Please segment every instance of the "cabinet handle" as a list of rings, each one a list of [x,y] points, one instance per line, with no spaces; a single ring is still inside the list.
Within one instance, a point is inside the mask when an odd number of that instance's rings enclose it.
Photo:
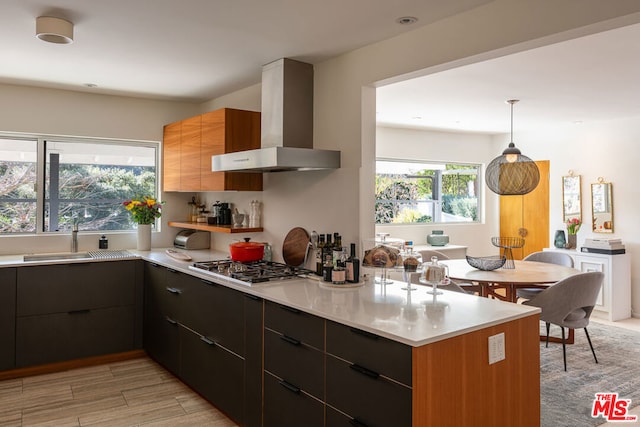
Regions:
[[[177,295],[182,293],[183,292],[179,289],[172,287],[166,287],[166,290],[171,293]]]
[[[290,337],[286,335],[282,335],[280,338],[286,342],[287,342],[293,345],[299,346],[301,343],[300,341],[294,338]]]
[[[173,325],[177,325],[178,322],[171,318],[167,316],[165,318],[167,322]]]
[[[213,286],[217,285],[216,284],[210,281],[204,279],[200,279],[201,281],[202,282],[207,285]]]
[[[297,394],[299,394],[301,390],[297,387],[291,384],[284,380],[280,380],[279,383],[282,386],[288,390]]]
[[[85,314],[90,312],[92,310],[88,309],[81,309],[79,310],[74,310],[68,311],[69,316],[70,315]]]
[[[167,271],[171,273],[178,273],[178,271],[171,268],[168,268],[167,266]]]
[[[282,308],[282,309],[296,314],[300,314],[301,312],[300,310],[290,307],[282,305],[279,307]]]
[[[349,421],[349,423],[352,425],[356,427],[368,427],[368,425],[361,421],[356,418],[354,418]]]
[[[374,379],[377,379],[380,375],[380,374],[376,372],[356,364],[353,364],[349,367],[359,373]]]
[[[355,334],[360,335],[367,338],[375,340],[379,340],[379,336],[375,334],[365,331],[354,328],[350,328],[350,331]]]
[[[256,301],[260,301],[263,299],[254,295],[248,294],[244,294],[245,297]]]
[[[201,335],[200,340],[209,345],[216,345],[215,341],[212,340],[204,336],[202,336]]]

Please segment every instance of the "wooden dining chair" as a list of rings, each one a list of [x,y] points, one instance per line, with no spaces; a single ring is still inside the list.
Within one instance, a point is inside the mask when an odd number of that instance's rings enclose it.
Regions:
[[[537,252],[534,252],[526,256],[522,261],[531,261],[555,264],[557,265],[561,265],[573,268],[574,264],[573,258],[567,254],[557,252],[545,251],[541,251]],[[539,287],[521,288],[516,291],[517,298],[530,299],[537,295],[548,286]]]
[[[546,346],[548,348],[550,324],[560,325],[562,337],[564,369],[566,372],[566,349],[565,328],[574,329],[583,328],[596,364],[598,362],[587,328],[589,321],[600,291],[605,274],[601,272],[587,272],[577,274],[563,279],[543,290],[537,295],[522,304],[538,307],[542,309],[540,319],[546,323]]]

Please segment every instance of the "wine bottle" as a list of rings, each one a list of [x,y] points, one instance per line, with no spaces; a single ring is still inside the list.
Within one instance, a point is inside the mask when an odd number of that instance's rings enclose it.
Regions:
[[[325,239],[325,244],[324,248],[322,252],[323,264],[326,260],[328,255],[332,260],[333,253],[333,249],[332,236],[330,233],[327,233]]]
[[[319,237],[319,241],[317,245],[315,256],[316,262],[316,275],[323,276],[324,259],[323,254],[325,250],[325,236],[321,234]]]
[[[352,283],[359,283],[360,265],[360,261],[356,254],[356,244],[351,242],[350,247],[350,255],[345,264],[346,274],[346,281]]]

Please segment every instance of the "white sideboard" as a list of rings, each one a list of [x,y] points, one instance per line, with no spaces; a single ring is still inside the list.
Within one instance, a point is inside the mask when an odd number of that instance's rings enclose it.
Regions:
[[[631,317],[631,288],[630,257],[628,253],[624,254],[612,255],[580,252],[576,250],[549,248],[543,250],[565,253],[573,258],[575,268],[584,272],[595,271],[603,272],[605,276],[603,284],[593,315],[611,321],[623,320]]]
[[[444,246],[421,245],[417,245],[413,246],[413,251],[432,250],[437,251],[442,253],[447,256],[451,259],[464,259],[466,256],[467,246],[456,245],[448,244]],[[431,260],[423,260],[424,263]]]

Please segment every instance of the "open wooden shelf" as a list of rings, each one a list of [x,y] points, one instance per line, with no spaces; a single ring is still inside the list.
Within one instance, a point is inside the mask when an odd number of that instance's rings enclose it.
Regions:
[[[264,228],[260,227],[255,228],[245,227],[234,227],[230,225],[210,225],[206,223],[189,222],[173,221],[169,221],[168,225],[172,227],[177,227],[182,228],[221,233],[243,233],[262,232]]]

